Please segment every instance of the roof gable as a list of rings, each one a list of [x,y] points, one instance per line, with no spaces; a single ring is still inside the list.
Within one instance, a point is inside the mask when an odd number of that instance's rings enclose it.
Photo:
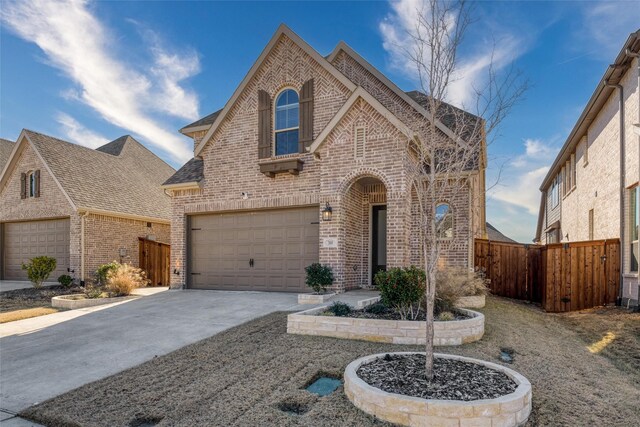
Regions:
[[[15,146],[15,142],[0,138],[0,173],[1,173],[9,159],[10,156]]]
[[[355,90],[356,86],[345,76],[341,73],[323,57],[289,28],[285,24],[281,24],[271,39],[258,58],[222,110],[216,117],[208,131],[196,147],[194,152],[195,156],[198,156],[211,137],[233,107],[249,82],[273,49],[281,37],[285,36],[303,50],[323,68],[351,91]]]

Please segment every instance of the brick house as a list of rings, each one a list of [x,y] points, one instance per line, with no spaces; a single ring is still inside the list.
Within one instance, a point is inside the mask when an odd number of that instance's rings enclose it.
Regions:
[[[94,150],[25,129],[21,133],[16,143],[4,142],[0,145],[0,163],[5,163],[0,170],[0,280],[27,280],[20,264],[35,256],[47,255],[57,258],[57,268],[50,277],[54,280],[62,274],[69,274],[81,280],[91,277],[99,265],[115,260],[138,265],[138,237],[146,237],[165,242],[169,242],[171,209],[170,199],[159,186],[176,171],[131,137],[124,136]]]
[[[223,109],[184,127],[180,132],[194,139],[194,157],[162,186],[172,194],[172,287],[239,290],[306,291],[304,267],[315,261],[332,266],[335,278],[334,289],[338,291],[370,286],[375,270],[420,263],[414,191],[408,177],[408,162],[413,161],[408,145],[420,134],[428,115],[424,105],[426,97],[418,92],[404,92],[342,42],[325,58],[285,26],[281,25]],[[472,268],[473,238],[485,236],[484,179],[485,157],[484,145],[467,177],[464,191],[439,202],[452,220],[442,259],[450,264]],[[452,130],[439,121],[436,125],[443,138],[456,138]],[[480,119],[465,112],[475,123]]]
[[[534,241],[541,244],[619,238],[621,242],[621,264],[622,284],[621,295],[624,304],[638,301],[638,244],[640,161],[640,100],[639,93],[640,65],[638,59],[640,48],[640,29],[628,37],[617,57],[604,74],[540,187],[542,194],[536,234]]]

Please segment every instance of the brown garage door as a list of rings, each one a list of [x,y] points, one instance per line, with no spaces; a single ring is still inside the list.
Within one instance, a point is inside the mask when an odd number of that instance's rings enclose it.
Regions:
[[[299,292],[308,290],[305,284],[305,266],[318,261],[319,241],[319,212],[317,207],[288,209],[190,216],[189,239],[189,272],[188,283],[190,288],[204,289],[271,291]]]
[[[5,280],[27,280],[26,272],[21,269],[21,264],[36,256],[48,256],[56,258],[57,262],[56,270],[50,276],[49,281],[55,281],[61,274],[66,274],[69,266],[69,219],[48,220],[10,223],[3,224],[3,264]]]

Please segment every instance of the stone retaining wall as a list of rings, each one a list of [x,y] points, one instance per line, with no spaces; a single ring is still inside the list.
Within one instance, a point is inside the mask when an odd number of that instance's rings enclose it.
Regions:
[[[292,334],[313,335],[399,344],[421,345],[426,343],[426,321],[403,321],[324,316],[319,314],[327,310],[327,305],[293,314],[288,315],[287,332]],[[474,317],[469,319],[453,321],[434,321],[434,345],[438,346],[459,345],[481,339],[484,333],[484,316],[478,312],[461,309],[465,313]]]
[[[51,303],[53,308],[75,309],[84,308],[113,303],[120,302],[137,297],[133,296],[129,296],[105,298],[83,298],[85,294],[71,294],[68,295],[52,297]],[[73,297],[78,297],[81,299],[70,299]]]
[[[524,425],[530,415],[532,406],[532,392],[531,385],[525,377],[510,369],[497,364],[455,355],[435,354],[435,357],[459,360],[479,364],[506,373],[518,386],[514,392],[498,398],[472,401],[442,400],[431,400],[385,392],[368,384],[357,376],[357,369],[363,364],[384,356],[386,353],[363,357],[354,361],[347,366],[344,376],[344,386],[345,394],[354,405],[365,412],[387,421],[406,426],[424,426],[429,425],[462,427],[467,426],[502,426],[507,427]],[[413,354],[411,353],[392,353],[396,354]]]

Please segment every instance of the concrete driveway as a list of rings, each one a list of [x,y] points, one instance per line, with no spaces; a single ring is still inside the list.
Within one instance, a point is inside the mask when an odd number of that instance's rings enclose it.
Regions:
[[[306,308],[297,304],[297,295],[289,293],[236,292],[214,291],[175,290],[160,293],[87,313],[53,325],[29,330],[0,338],[0,412],[16,413],[32,405],[71,390],[89,382],[103,378],[180,348],[255,318],[277,311],[285,311]]]

